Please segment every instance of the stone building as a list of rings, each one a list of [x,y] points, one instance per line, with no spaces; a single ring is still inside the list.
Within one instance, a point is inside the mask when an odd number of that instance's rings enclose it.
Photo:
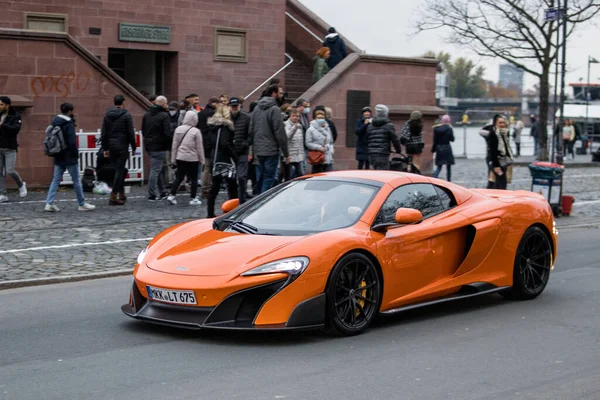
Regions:
[[[292,100],[301,96],[316,104],[332,107],[339,134],[336,151],[336,169],[354,168],[354,123],[364,105],[387,104],[399,129],[413,109],[421,109],[426,120],[426,143],[431,144],[431,123],[442,111],[435,107],[435,80],[437,60],[384,57],[366,54],[346,39],[351,55],[313,86],[311,81],[312,58],[327,32],[328,25],[296,0],[242,0],[159,2],[155,0],[64,0],[57,2],[42,0],[0,0],[0,94],[10,96],[23,117],[17,169],[31,186],[47,186],[51,179],[51,159],[44,157],[42,149],[43,133],[61,103],[67,101],[75,105],[77,129],[86,132],[95,132],[100,128],[103,115],[117,93],[125,94],[126,106],[133,115],[137,130],[141,127],[141,117],[150,104],[142,93],[164,94],[171,100],[177,100],[192,92],[199,93],[202,102],[221,93],[245,97],[248,102],[257,99],[265,83],[274,76],[281,79]],[[426,146],[425,171],[431,170],[431,155]]]

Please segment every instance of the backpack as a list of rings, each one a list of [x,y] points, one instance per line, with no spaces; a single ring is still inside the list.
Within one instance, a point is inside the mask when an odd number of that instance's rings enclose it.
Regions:
[[[84,192],[92,192],[95,187],[96,175],[94,169],[90,167],[86,167],[84,170],[83,176],[81,177],[81,181],[82,187]]]
[[[44,152],[46,156],[53,157],[57,156],[62,151],[66,150],[67,146],[62,129],[58,126],[50,125],[46,128],[45,134],[45,138],[43,143],[44,147]]]

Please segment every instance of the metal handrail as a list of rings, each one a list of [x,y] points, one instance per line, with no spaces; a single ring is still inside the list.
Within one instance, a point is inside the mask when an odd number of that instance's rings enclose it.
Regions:
[[[289,60],[290,61],[272,75],[263,82],[250,93],[246,96],[245,95],[244,100],[248,99],[251,96],[260,89],[272,79],[284,70],[290,65],[294,62],[294,60],[288,53],[284,53],[284,54]]]
[[[295,22],[302,28],[311,35],[317,40],[321,43],[323,42],[323,39],[317,35],[307,27],[294,17],[288,12],[286,12],[285,15],[287,16]]]

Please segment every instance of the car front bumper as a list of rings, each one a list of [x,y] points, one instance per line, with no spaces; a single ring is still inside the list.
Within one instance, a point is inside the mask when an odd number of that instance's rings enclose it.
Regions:
[[[296,306],[286,323],[265,325],[254,323],[264,304],[279,292],[287,284],[287,278],[278,281],[238,291],[227,297],[215,307],[201,307],[173,305],[149,300],[142,295],[134,281],[132,285],[129,304],[124,304],[121,308],[122,312],[133,318],[156,324],[192,329],[265,330],[299,330],[318,329],[324,327],[325,315],[325,297],[324,293],[301,302]]]

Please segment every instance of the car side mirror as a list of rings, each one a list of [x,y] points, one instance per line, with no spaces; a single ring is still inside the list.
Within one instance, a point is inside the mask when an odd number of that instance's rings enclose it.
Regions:
[[[421,221],[423,217],[421,212],[418,210],[410,208],[400,208],[396,211],[395,218],[395,222],[402,225],[411,224]]]
[[[224,213],[228,213],[232,211],[238,207],[239,205],[239,199],[231,199],[226,201],[222,204],[221,208]]]

